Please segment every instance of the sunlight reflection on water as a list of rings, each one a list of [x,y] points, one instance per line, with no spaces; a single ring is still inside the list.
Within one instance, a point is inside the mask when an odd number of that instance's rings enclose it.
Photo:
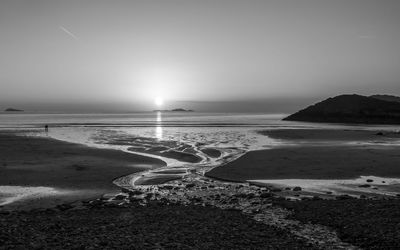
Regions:
[[[163,133],[162,122],[162,116],[161,112],[157,112],[156,124],[157,124],[155,128],[155,136],[158,140],[162,140]]]

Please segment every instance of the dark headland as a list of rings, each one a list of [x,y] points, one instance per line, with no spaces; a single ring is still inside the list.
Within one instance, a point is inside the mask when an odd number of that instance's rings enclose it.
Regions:
[[[331,98],[325,100],[310,106],[291,115],[283,119],[289,121],[323,122],[334,123],[351,123],[374,124],[400,124],[400,97],[384,95],[363,96],[361,95],[354,94],[352,95],[341,95]]]

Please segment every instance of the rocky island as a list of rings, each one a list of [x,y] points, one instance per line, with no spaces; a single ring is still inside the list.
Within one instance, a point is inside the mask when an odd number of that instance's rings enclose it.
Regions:
[[[188,109],[178,108],[174,108],[176,109],[166,110],[153,110],[153,112],[194,112],[194,110]]]
[[[400,124],[400,98],[395,96],[381,95],[365,96],[354,94],[352,95],[341,95],[331,98],[325,100],[310,106],[291,115],[283,119],[289,121],[323,122],[334,123],[351,123],[374,124]]]
[[[23,110],[12,108],[8,108],[3,111],[7,112],[23,112]]]

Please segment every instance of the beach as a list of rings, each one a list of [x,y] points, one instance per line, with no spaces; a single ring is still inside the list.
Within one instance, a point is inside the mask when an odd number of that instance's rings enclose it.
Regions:
[[[65,142],[49,138],[39,137],[29,137],[17,132],[0,132],[0,186],[7,186],[11,197],[16,196],[15,202],[9,204],[7,208],[22,208],[49,207],[68,202],[85,199],[92,199],[108,193],[116,193],[120,190],[111,182],[116,178],[136,172],[166,166],[163,161],[156,159],[109,149],[92,148],[84,145]]]
[[[249,247],[253,249],[262,249],[266,246],[272,249],[290,248],[295,249],[310,249],[314,248],[311,244],[285,229],[255,221],[237,209],[221,209],[215,206],[196,204],[185,204],[168,200],[169,194],[157,196],[151,192],[129,192],[127,197],[120,194],[125,192],[112,183],[115,178],[136,172],[166,166],[161,160],[116,150],[93,148],[83,145],[60,141],[49,138],[26,136],[15,131],[11,133],[1,132],[0,148],[2,164],[0,182],[3,191],[10,187],[26,188],[18,191],[25,194],[0,208],[0,245],[7,249],[19,248],[40,249],[89,249],[94,248],[145,249],[205,249],[209,248],[228,249],[243,249]]]
[[[398,179],[399,175],[398,133],[392,131],[324,129],[272,129],[258,131],[260,136],[268,137],[275,144],[267,149],[249,151],[237,159],[227,153],[240,151],[214,147],[208,152],[210,157],[232,159],[225,164],[207,166],[208,162],[194,163],[188,167],[184,165],[167,166],[159,157],[158,150],[146,149],[146,156],[138,155],[130,148],[126,151],[91,147],[40,136],[30,136],[16,131],[0,133],[1,160],[2,164],[0,181],[3,191],[10,187],[28,188],[19,191],[28,195],[3,206],[0,210],[1,243],[10,248],[16,247],[53,249],[70,248],[129,248],[201,249],[210,248],[233,249],[314,249],[355,249],[359,246],[370,248],[398,248],[396,225],[399,217],[396,211],[399,204]],[[176,142],[155,141],[154,145],[175,145]],[[379,227],[379,235],[373,227],[368,227],[369,221]],[[114,180],[125,180],[124,186]],[[366,220],[367,216],[374,217],[373,221]],[[348,216],[359,213],[359,216]]]

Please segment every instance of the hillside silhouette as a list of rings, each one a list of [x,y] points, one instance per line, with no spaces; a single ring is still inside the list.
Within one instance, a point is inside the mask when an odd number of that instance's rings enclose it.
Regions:
[[[325,100],[310,106],[291,115],[283,119],[289,121],[323,122],[332,123],[352,123],[375,124],[400,124],[400,102],[396,101],[387,101],[388,99],[393,100],[397,100],[394,96],[378,95],[369,97],[355,94],[350,95],[341,95],[331,98]]]

